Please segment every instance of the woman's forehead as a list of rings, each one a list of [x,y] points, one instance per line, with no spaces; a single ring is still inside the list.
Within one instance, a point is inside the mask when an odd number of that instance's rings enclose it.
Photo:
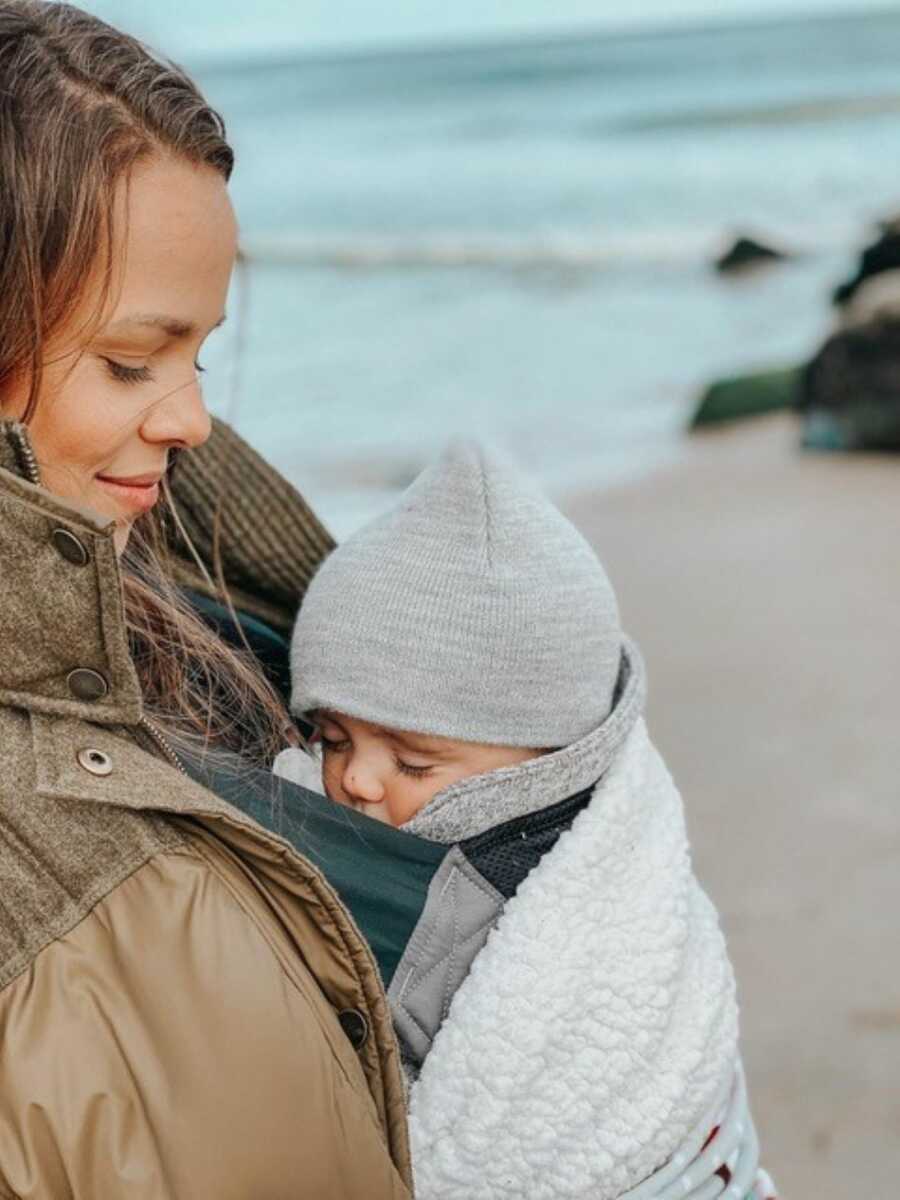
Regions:
[[[157,326],[175,337],[208,332],[220,322],[237,251],[237,227],[224,179],[210,168],[162,157],[140,165],[119,193],[115,226],[117,244],[114,248],[115,302],[107,326],[125,323]]]

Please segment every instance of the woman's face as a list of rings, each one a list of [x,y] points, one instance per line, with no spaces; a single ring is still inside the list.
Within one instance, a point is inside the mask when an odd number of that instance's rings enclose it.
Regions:
[[[97,326],[102,293],[100,279],[88,281],[78,309],[48,344],[39,402],[28,428],[46,489],[116,521],[116,546],[121,554],[135,519],[155,505],[172,450],[202,445],[211,428],[199,385],[197,356],[206,337],[221,323],[237,246],[236,222],[223,178],[213,169],[170,158],[156,158],[138,165],[117,199],[112,296]],[[2,410],[5,417],[21,417],[27,398],[27,381],[2,396]]]

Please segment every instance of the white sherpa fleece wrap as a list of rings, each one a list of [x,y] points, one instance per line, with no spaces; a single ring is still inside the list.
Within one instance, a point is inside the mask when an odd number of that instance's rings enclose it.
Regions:
[[[521,885],[457,993],[411,1095],[410,1122],[418,1200],[612,1200],[657,1170],[684,1142],[728,1086],[737,1056],[737,1015],[733,977],[715,911],[692,874],[680,796],[640,720],[588,806]]]

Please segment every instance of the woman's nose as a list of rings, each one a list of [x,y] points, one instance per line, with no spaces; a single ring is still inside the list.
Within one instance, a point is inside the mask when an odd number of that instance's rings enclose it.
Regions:
[[[358,802],[371,803],[380,803],[384,797],[384,788],[376,771],[364,765],[351,762],[344,771],[342,785],[346,794]]]
[[[194,448],[203,444],[210,436],[211,420],[204,401],[199,381],[195,378],[188,384],[175,390],[156,401],[146,412],[141,428],[141,434],[145,441],[156,444]]]

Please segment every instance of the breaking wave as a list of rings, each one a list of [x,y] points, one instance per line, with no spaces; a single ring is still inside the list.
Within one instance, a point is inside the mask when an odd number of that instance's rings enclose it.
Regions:
[[[493,233],[363,234],[326,235],[291,233],[247,235],[242,240],[242,254],[250,262],[362,270],[389,268],[488,268],[507,270],[543,268],[609,270],[632,267],[687,267],[705,264],[721,251],[731,239],[720,231],[674,230],[608,234],[564,232],[511,235]],[[782,227],[770,234],[753,230],[761,237],[804,254],[850,242],[859,232],[853,224],[841,229],[830,227],[812,231],[807,227],[795,233]]]
[[[839,97],[815,97],[769,104],[693,109],[642,114],[620,120],[610,125],[598,125],[596,132],[606,134],[612,127],[616,132],[639,133],[672,130],[702,130],[722,127],[775,126],[874,117],[900,112],[900,93],[876,95],[850,95]]]

